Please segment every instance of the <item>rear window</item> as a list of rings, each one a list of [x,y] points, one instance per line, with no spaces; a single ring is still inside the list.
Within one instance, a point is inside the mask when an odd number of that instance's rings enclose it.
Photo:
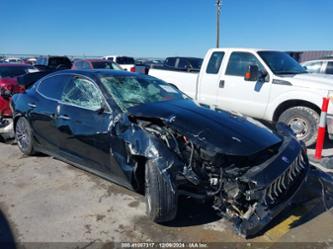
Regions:
[[[108,61],[98,61],[96,62],[92,62],[93,68],[96,69],[108,69],[117,70],[121,70],[123,69],[116,64],[112,62]]]
[[[116,63],[121,64],[135,64],[135,62],[134,58],[130,57],[117,57],[116,59]]]
[[[60,65],[62,65],[62,66],[67,68],[71,68],[72,63],[71,62],[67,57],[50,57],[48,62],[48,66],[51,68],[56,68]]]
[[[0,67],[0,78],[10,77],[9,78],[15,77],[26,74],[27,73],[39,71],[37,69],[31,66],[32,67],[26,66],[9,66],[7,67]]]

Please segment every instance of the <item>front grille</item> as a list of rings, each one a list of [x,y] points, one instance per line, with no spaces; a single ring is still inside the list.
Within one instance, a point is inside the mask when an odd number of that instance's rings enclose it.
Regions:
[[[301,152],[298,157],[297,157],[283,174],[276,179],[274,181],[266,190],[266,194],[265,199],[266,204],[270,206],[279,204],[282,201],[288,198],[296,189],[302,181],[307,167],[307,161]]]

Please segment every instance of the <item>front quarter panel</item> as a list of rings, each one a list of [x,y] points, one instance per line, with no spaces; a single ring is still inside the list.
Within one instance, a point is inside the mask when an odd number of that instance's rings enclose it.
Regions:
[[[327,91],[321,90],[311,90],[311,91],[301,88],[289,86],[277,85],[272,84],[272,87],[270,100],[266,111],[264,119],[269,121],[273,121],[274,114],[278,107],[282,104],[287,101],[294,100],[298,100],[302,101],[309,102],[315,105],[319,108],[321,108],[323,96],[324,98],[327,94]]]

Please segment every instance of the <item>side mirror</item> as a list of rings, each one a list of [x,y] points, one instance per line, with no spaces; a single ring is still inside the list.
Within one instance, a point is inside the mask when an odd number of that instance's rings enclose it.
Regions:
[[[257,65],[249,65],[248,69],[245,73],[244,80],[247,81],[258,81],[259,75],[259,69]]]

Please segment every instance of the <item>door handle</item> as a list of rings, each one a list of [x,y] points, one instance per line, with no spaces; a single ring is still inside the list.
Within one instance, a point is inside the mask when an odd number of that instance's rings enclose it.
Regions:
[[[38,106],[36,104],[32,103],[28,103],[28,106],[32,108],[36,108]]]
[[[70,117],[67,115],[59,115],[58,118],[61,119],[66,120],[70,120]]]
[[[224,88],[225,82],[224,80],[220,80],[219,83],[219,88]]]

